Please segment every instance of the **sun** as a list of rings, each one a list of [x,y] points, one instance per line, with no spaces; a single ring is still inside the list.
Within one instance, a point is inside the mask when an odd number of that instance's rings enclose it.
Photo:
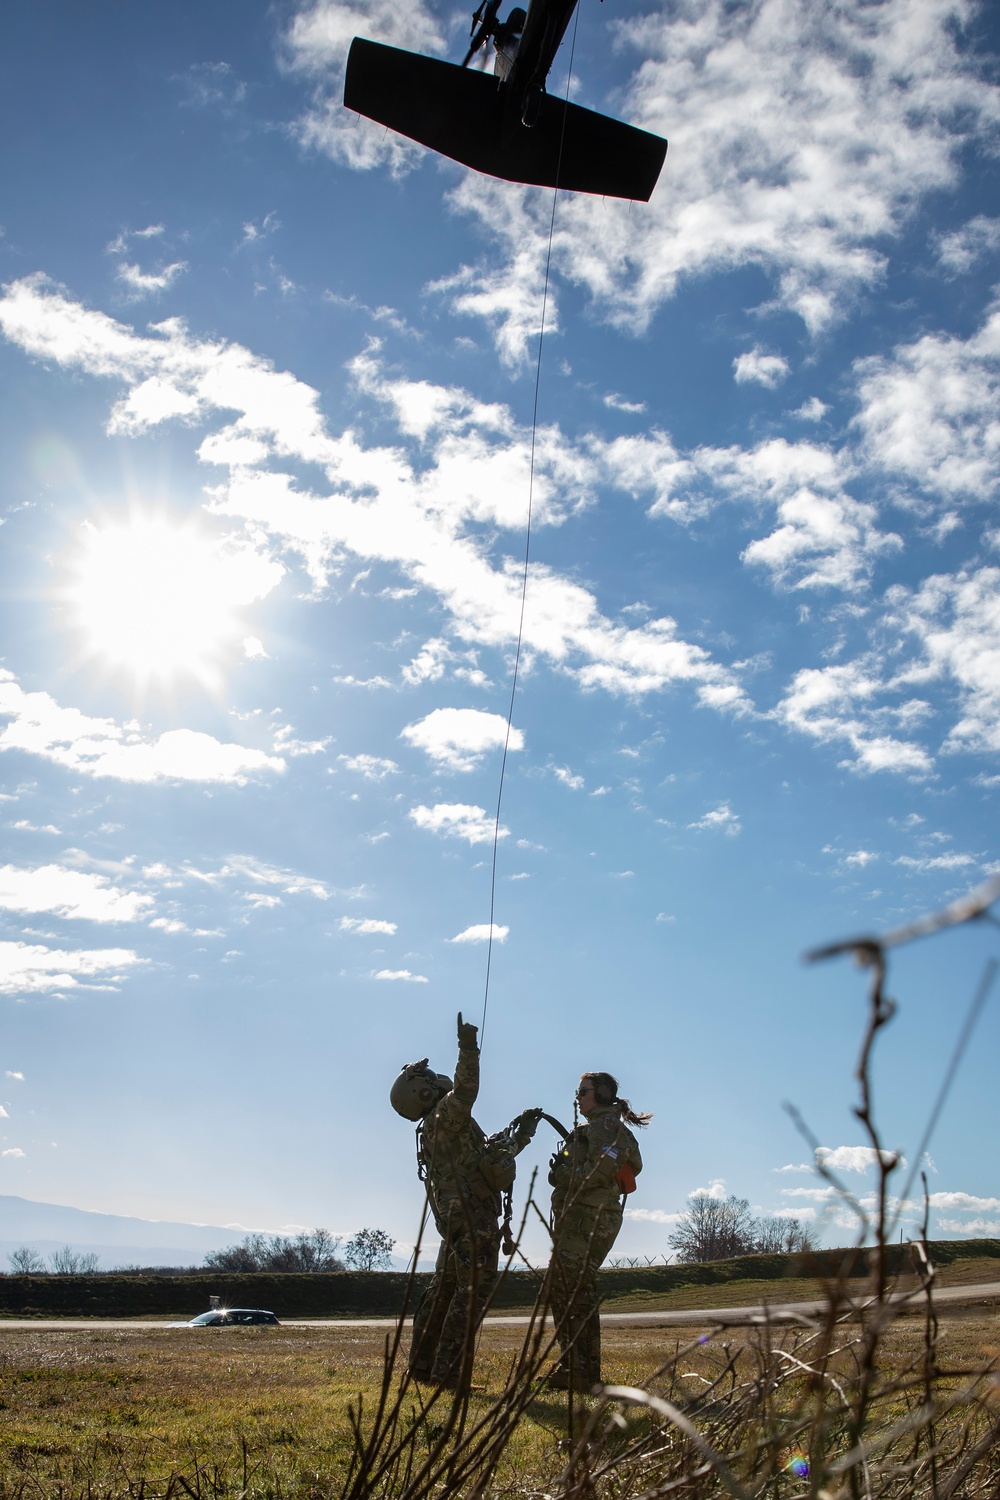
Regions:
[[[272,590],[285,570],[244,538],[210,536],[189,521],[181,522],[163,513],[132,513],[125,522],[84,523],[81,547],[74,561],[69,598],[83,656],[100,661],[108,671],[126,673],[139,685],[168,684],[187,676],[210,689],[218,688],[225,660],[234,654],[247,628],[244,610]]]

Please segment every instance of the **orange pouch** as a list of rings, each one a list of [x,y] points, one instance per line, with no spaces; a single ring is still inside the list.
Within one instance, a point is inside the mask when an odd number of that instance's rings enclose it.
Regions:
[[[631,1164],[626,1163],[616,1172],[615,1180],[620,1192],[626,1195],[633,1193],[636,1189],[636,1177]]]

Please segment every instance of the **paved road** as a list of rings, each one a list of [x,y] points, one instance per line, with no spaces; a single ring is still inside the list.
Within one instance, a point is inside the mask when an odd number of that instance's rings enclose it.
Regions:
[[[786,1321],[817,1314],[825,1309],[825,1301],[804,1302],[736,1307],[606,1313],[601,1314],[603,1324],[666,1327],[715,1323],[744,1326],[765,1319]],[[80,1319],[0,1318],[0,1329],[68,1330],[158,1330],[172,1327],[170,1322],[118,1319]],[[935,1293],[936,1304],[940,1307],[1000,1300],[1000,1281],[981,1284],[940,1288]],[[387,1318],[339,1319],[287,1319],[284,1326],[314,1328],[392,1328],[396,1320]],[[490,1325],[526,1326],[529,1320],[526,1315],[497,1315],[487,1319]],[[913,1294],[894,1294],[893,1301],[904,1302]]]

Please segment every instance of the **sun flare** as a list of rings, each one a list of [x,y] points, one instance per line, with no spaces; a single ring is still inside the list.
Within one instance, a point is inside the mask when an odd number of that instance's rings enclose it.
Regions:
[[[246,628],[243,609],[272,591],[284,569],[244,540],[208,536],[191,523],[180,523],[162,515],[132,515],[126,523],[85,524],[82,548],[76,560],[70,596],[85,655],[102,661],[109,670],[126,672],[143,684],[193,677],[209,688],[218,685],[224,660],[238,644]]]

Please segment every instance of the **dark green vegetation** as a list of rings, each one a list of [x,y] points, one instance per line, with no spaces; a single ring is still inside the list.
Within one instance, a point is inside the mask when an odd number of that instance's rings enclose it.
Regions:
[[[219,1295],[228,1306],[265,1307],[282,1318],[319,1317],[395,1316],[402,1309],[408,1278],[404,1273],[380,1272],[247,1273],[200,1272],[178,1276],[106,1275],[74,1276],[0,1276],[0,1316],[79,1317],[189,1317],[207,1309],[209,1295]],[[600,1291],[609,1306],[709,1306],[762,1301],[761,1287],[738,1289],[736,1297],[715,1295],[740,1282],[767,1283],[767,1301],[785,1301],[822,1296],[822,1282],[839,1275],[855,1281],[870,1274],[866,1252],[833,1251],[793,1255],[754,1255],[697,1265],[609,1268],[599,1274]],[[983,1262],[974,1280],[1000,1279],[1000,1239],[935,1242],[930,1248],[935,1265],[941,1268],[940,1284],[949,1285],[948,1268],[974,1258]],[[496,1311],[528,1310],[534,1301],[540,1278],[527,1271],[511,1271],[502,1281],[492,1304]],[[904,1274],[912,1269],[912,1252],[908,1244],[888,1248],[888,1274]],[[703,1288],[709,1295],[679,1302],[676,1294]],[[421,1292],[429,1277],[423,1273],[415,1278],[414,1298]],[[789,1286],[770,1285],[788,1280]]]

